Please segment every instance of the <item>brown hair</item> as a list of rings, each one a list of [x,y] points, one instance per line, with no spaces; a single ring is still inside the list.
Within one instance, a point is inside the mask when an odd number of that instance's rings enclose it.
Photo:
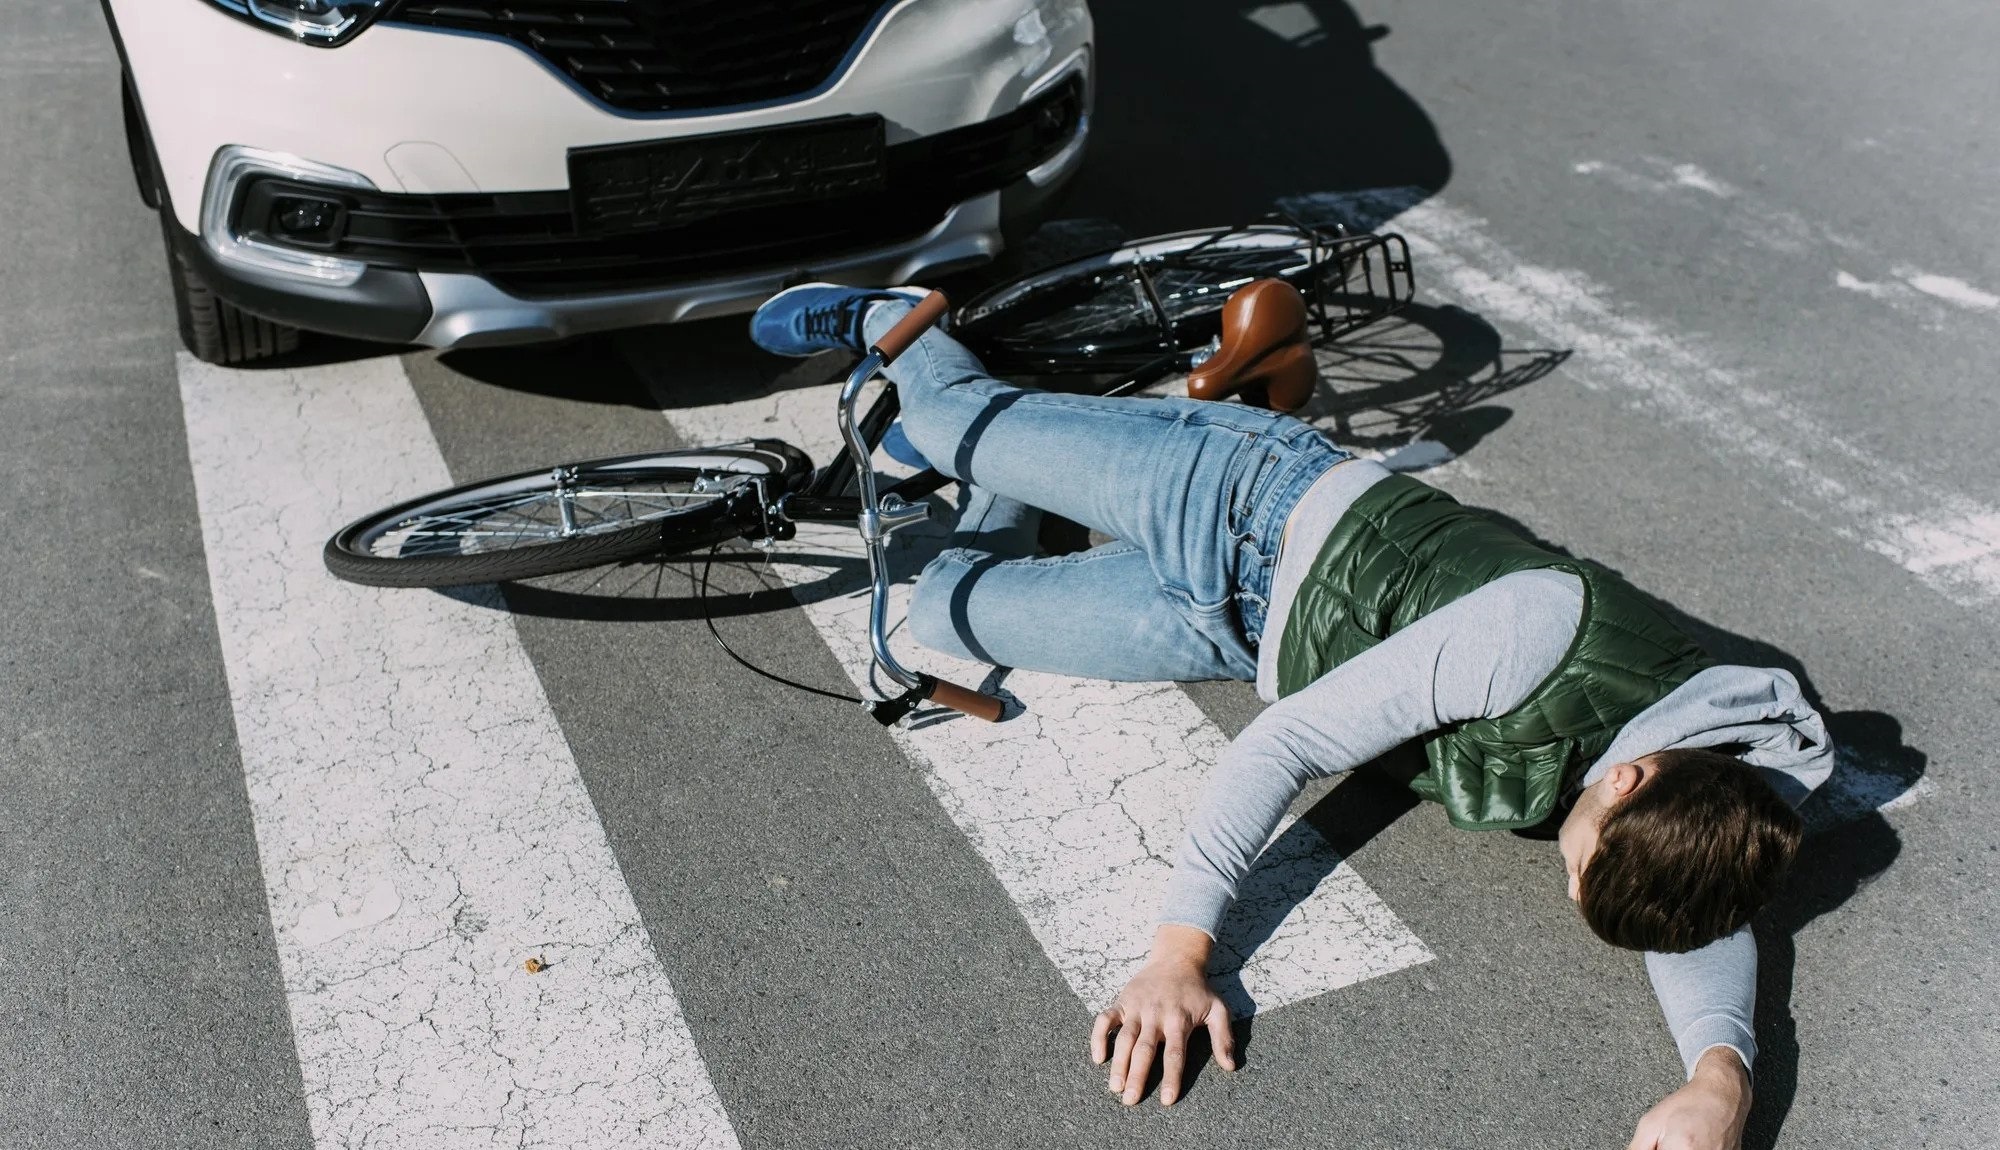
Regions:
[[[1586,863],[1580,882],[1580,909],[1587,923],[1605,941],[1623,948],[1669,952],[1693,950],[1739,929],[1775,893],[1794,857],[1804,830],[1797,814],[1752,767],[1730,756],[1706,750],[1678,749],[1650,755],[1651,777],[1603,816],[1596,851]]]

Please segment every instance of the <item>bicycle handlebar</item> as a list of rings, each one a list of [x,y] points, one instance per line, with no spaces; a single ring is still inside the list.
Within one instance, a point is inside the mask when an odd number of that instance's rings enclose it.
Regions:
[[[914,309],[873,345],[873,349],[881,358],[882,365],[888,366],[927,330],[944,317],[950,308],[949,300],[942,292],[934,290],[915,305]]]
[[[878,371],[896,359],[951,310],[948,298],[942,293],[933,289],[871,347],[872,357],[857,365],[842,393],[840,412],[843,434],[860,465],[857,472],[864,518],[863,533],[868,542],[871,580],[870,638],[875,661],[910,691],[895,699],[881,701],[871,707],[871,713],[886,724],[899,721],[918,698],[985,721],[998,722],[1005,710],[1002,700],[930,676],[912,673],[900,667],[888,649],[884,613],[887,590],[880,521],[867,518],[881,513],[873,473],[866,462],[873,446],[863,440],[853,418],[853,402],[861,387]]]
[[[941,680],[934,680],[928,696],[929,701],[988,722],[998,722],[1005,708],[1002,700]]]

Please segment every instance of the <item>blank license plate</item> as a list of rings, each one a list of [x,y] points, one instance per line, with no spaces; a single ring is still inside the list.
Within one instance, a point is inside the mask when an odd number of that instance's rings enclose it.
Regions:
[[[786,126],[642,143],[571,149],[568,156],[572,202],[578,229],[591,234],[683,225],[720,212],[801,202],[881,189],[886,177],[883,119],[872,115],[841,117]]]

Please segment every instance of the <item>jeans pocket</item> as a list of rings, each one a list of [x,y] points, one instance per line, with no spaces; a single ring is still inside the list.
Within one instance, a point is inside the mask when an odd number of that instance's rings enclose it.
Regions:
[[[1278,446],[1264,437],[1254,437],[1245,442],[1231,468],[1226,527],[1232,539],[1240,544],[1247,539],[1261,501],[1259,497],[1268,479],[1279,466],[1283,451]]]
[[[1168,588],[1169,594],[1182,612],[1192,630],[1198,634],[1215,650],[1230,675],[1241,680],[1255,677],[1256,650],[1244,627],[1235,595],[1231,594],[1207,603],[1194,595]]]

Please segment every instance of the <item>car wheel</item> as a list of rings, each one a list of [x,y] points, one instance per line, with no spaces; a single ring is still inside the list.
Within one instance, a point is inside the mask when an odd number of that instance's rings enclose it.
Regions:
[[[231,365],[255,361],[296,351],[300,342],[300,330],[247,313],[217,296],[173,243],[171,211],[163,209],[160,214],[180,336],[186,349],[199,359],[212,364]]]
[[[300,330],[246,313],[218,297],[178,250],[173,237],[173,213],[164,194],[141,109],[128,75],[121,84],[124,125],[135,178],[143,202],[159,214],[180,336],[185,347],[202,361],[223,365],[245,363],[295,351],[300,345]]]

